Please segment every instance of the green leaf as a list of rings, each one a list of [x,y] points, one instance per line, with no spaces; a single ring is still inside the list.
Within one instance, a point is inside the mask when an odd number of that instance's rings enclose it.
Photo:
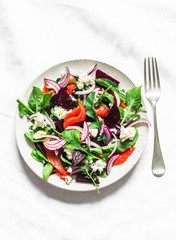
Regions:
[[[28,104],[31,109],[36,112],[40,111],[42,107],[43,98],[43,94],[41,90],[37,87],[35,86],[34,85],[31,93],[29,97]]]
[[[125,120],[130,118],[132,109],[136,109],[136,110],[140,109],[142,105],[141,100],[141,87],[142,86],[133,88],[126,93],[126,100],[127,106],[124,111],[124,116],[122,120],[121,124],[123,124]]]
[[[43,172],[43,178],[46,182],[47,181],[53,170],[53,167],[51,163],[47,163],[44,165]]]
[[[124,116],[124,108],[120,106],[118,106],[120,114],[120,117],[123,118]]]
[[[92,148],[91,151],[92,152],[97,155],[101,156],[102,154],[103,153],[101,148]]]
[[[107,91],[109,88],[105,89],[107,90],[101,89],[103,90],[103,93],[101,95],[97,95],[98,99],[99,98],[96,104],[94,105],[97,106],[101,104],[101,102],[105,101],[109,103],[114,104],[114,98],[111,94],[107,93]]]
[[[26,114],[27,118],[28,117],[34,113],[32,109],[29,109],[31,108],[27,106],[22,102],[18,99],[17,98],[19,112],[19,116],[22,117]]]
[[[35,139],[33,138],[34,132],[28,132],[24,133],[25,137],[28,137],[26,138],[33,142],[42,142],[45,140],[43,139]]]
[[[61,159],[61,163],[63,162],[63,163],[66,163],[66,166],[69,165],[71,166],[71,165],[74,165],[72,164],[73,163],[64,158],[61,154],[60,159]],[[62,164],[63,165],[63,164]]]
[[[87,97],[87,99],[85,104],[86,110],[86,115],[90,117],[95,120],[98,126],[98,129],[100,129],[101,125],[100,127],[100,122],[94,108],[94,102],[95,92],[90,93]]]
[[[124,93],[120,93],[124,91],[122,90],[120,91],[116,83],[111,81],[112,80],[99,78],[94,81],[99,85],[103,86],[109,89],[114,93],[115,90],[118,94],[122,102],[126,102],[126,95],[125,97]]]
[[[101,172],[101,175],[98,170],[97,172],[97,175],[102,178],[106,178],[108,176],[105,169]]]
[[[45,161],[49,162],[49,161],[38,149],[34,149],[33,151],[32,149],[31,155],[35,160],[41,162]]]
[[[50,107],[51,103],[50,105],[50,100],[52,96],[52,93],[47,93],[43,95],[42,108],[45,108]]]
[[[62,135],[62,138],[66,141],[70,143],[79,143],[80,145],[80,131],[76,130],[64,130],[61,135]]]
[[[136,142],[138,138],[138,131],[136,128],[136,133],[133,139],[134,140],[131,140],[127,139],[126,141],[122,142],[118,142],[116,153],[120,153],[123,152],[134,145]],[[114,144],[110,144],[107,146],[102,147],[102,150],[105,152],[110,152],[108,153],[112,152],[115,146],[115,142]]]

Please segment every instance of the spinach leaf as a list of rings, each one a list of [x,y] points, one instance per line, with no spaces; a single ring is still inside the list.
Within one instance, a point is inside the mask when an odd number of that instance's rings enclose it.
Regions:
[[[100,129],[101,125],[97,115],[94,108],[94,102],[95,92],[90,93],[87,97],[87,99],[85,104],[86,110],[86,115],[90,117],[95,120],[98,126],[99,131]]]
[[[53,170],[53,165],[51,163],[47,163],[44,165],[43,172],[43,178],[46,182],[47,181]]]
[[[134,109],[138,110],[139,109],[140,109],[142,105],[141,100],[141,85],[140,87],[136,87],[130,90],[126,93],[126,100],[127,106],[124,111],[124,116],[121,123],[122,125],[126,119],[130,118],[131,114],[131,110]]]
[[[41,153],[42,152],[37,149],[33,149],[35,150],[32,150],[31,155],[36,161],[43,162],[44,161],[49,162],[49,160]]]
[[[27,106],[22,102],[18,99],[17,98],[19,112],[19,116],[22,117],[26,114],[27,118],[28,117],[34,113],[34,112],[31,108]]]
[[[103,153],[101,148],[92,148],[91,151],[92,152],[97,155],[101,156]]]
[[[105,169],[101,172],[101,175],[98,170],[96,173],[97,175],[102,178],[106,178],[108,176]]]
[[[42,106],[40,107],[45,108],[50,107],[51,103],[50,105],[50,100],[52,96],[52,93],[45,93],[43,96]]]
[[[33,88],[28,100],[28,104],[31,109],[36,112],[40,111],[41,109],[41,105],[43,101],[43,95],[42,91],[38,88],[39,87],[33,86]]]
[[[118,142],[116,153],[120,153],[123,152],[134,145],[136,142],[138,138],[138,131],[136,128],[136,134],[133,139],[134,140],[131,140],[127,139],[126,141],[122,142]],[[107,146],[102,147],[102,150],[105,152],[110,152],[108,153],[112,152],[115,146],[115,144],[110,144]]]

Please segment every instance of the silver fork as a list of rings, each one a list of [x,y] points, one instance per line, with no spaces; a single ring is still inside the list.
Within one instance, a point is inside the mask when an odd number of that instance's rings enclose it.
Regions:
[[[152,172],[156,177],[160,177],[164,175],[165,171],[165,166],[163,158],[159,141],[156,112],[156,104],[160,97],[160,82],[159,75],[156,58],[151,60],[148,57],[148,60],[144,59],[144,84],[146,97],[149,101],[151,104],[153,109],[154,125],[154,146],[152,164]],[[148,66],[148,72],[147,69],[147,64]],[[152,72],[151,70],[152,67]]]

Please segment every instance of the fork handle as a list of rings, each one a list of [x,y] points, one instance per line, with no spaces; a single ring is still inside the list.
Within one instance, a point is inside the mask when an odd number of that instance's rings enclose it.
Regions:
[[[159,140],[158,131],[157,123],[156,110],[156,102],[153,102],[153,108],[154,124],[154,148],[153,152],[152,167],[152,172],[154,176],[159,177],[163,176],[165,172],[165,166],[162,154]]]

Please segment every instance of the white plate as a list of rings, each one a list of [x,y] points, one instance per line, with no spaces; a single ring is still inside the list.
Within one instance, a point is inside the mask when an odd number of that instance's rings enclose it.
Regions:
[[[109,65],[104,63],[91,60],[74,60],[62,63],[61,63],[47,70],[35,79],[31,84],[27,90],[21,102],[27,103],[29,96],[34,85],[42,89],[44,82],[44,78],[49,78],[55,80],[60,72],[65,70],[65,66],[69,66],[71,73],[77,73],[81,71],[88,70],[93,64],[97,63],[99,69],[107,73],[116,79],[120,81],[119,89],[123,89],[123,88],[127,91],[135,86],[131,80],[125,75],[121,72],[115,68]],[[124,164],[113,167],[110,174],[107,178],[100,178],[100,189],[113,183],[119,180],[125,175],[132,169],[139,159],[144,149],[148,136],[148,128],[145,124],[138,126],[139,133],[139,137],[136,143],[136,148],[132,155],[128,159]],[[23,158],[29,167],[42,179],[42,171],[43,167],[41,163],[34,160],[31,156],[31,152],[34,145],[28,142],[24,136],[24,132],[29,132],[28,128],[30,124],[26,121],[26,117],[20,118],[17,110],[15,118],[15,130],[17,143],[20,152]],[[94,184],[78,183],[77,184],[74,180],[69,186],[57,176],[53,175],[49,177],[48,182],[53,185],[60,188],[68,190],[77,191],[84,191],[95,190]],[[147,117],[146,113],[141,112],[141,117]],[[143,107],[145,107],[143,101]]]

